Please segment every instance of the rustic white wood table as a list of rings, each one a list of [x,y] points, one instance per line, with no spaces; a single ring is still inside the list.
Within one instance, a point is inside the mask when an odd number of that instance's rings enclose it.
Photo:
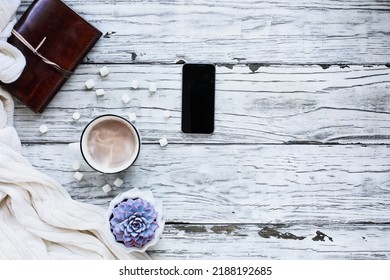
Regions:
[[[74,199],[106,207],[111,199],[120,192],[135,186],[153,191],[164,203],[167,224],[161,242],[149,252],[156,259],[240,258],[261,259],[390,259],[390,1],[274,0],[263,1],[203,0],[184,1],[64,0],[67,4],[100,29],[104,35],[43,114],[37,115],[16,102],[15,125],[23,143],[23,152],[36,168],[57,179],[70,193]],[[90,120],[101,114],[112,113],[124,116],[133,111],[138,117],[135,123],[142,135],[143,143],[141,154],[135,165],[119,176],[125,178],[125,187],[106,195],[100,188],[107,183],[112,184],[118,175],[102,175],[83,165],[84,179],[79,183],[73,177],[72,164],[75,158],[67,149],[68,142],[77,142],[84,127]],[[181,134],[181,63],[185,62],[208,62],[217,64],[216,101],[216,129],[213,135],[197,136]],[[84,82],[92,77],[96,82],[96,87],[105,89],[105,96],[97,98],[94,92],[85,89]],[[111,72],[107,77],[101,78],[97,70],[106,64]],[[149,82],[156,82],[159,90],[154,94],[148,93]],[[162,149],[157,140],[165,136],[170,144]],[[140,88],[132,91],[130,86],[133,79],[140,81]],[[120,99],[125,92],[133,99],[126,105]],[[43,123],[49,127],[49,132],[41,136],[39,128]],[[163,110],[171,110],[172,118],[164,119]],[[75,122],[71,115],[80,111],[81,119]],[[20,10],[24,11],[32,0],[25,0]]]

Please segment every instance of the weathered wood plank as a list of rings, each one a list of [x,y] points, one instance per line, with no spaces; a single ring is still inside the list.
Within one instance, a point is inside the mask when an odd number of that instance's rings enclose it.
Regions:
[[[295,63],[305,64],[310,63],[336,64],[340,63],[365,64],[382,64],[389,63],[390,39],[388,27],[390,20],[390,3],[386,1],[320,1],[316,0],[294,1],[285,0],[269,1],[248,0],[244,1],[220,0],[213,1],[201,0],[187,1],[183,0],[177,1],[119,1],[97,0],[87,1],[65,0],[66,3],[95,25],[105,34],[88,56],[87,61],[98,63],[127,63],[136,62],[171,63],[179,59],[190,61],[230,62]],[[23,0],[24,5],[19,11],[23,11],[32,0]]]
[[[287,1],[238,1],[228,0],[160,1],[64,0],[73,8],[103,31],[104,35],[73,76],[42,115],[35,115],[17,102],[15,125],[24,143],[37,143],[23,146],[23,152],[36,167],[56,179],[78,200],[104,206],[118,193],[134,186],[152,190],[163,202],[168,223],[161,241],[150,252],[155,259],[232,259],[236,258],[265,259],[390,259],[390,145],[332,145],[277,145],[289,143],[341,143],[390,144],[390,69],[385,66],[365,68],[350,64],[389,64],[390,40],[388,25],[390,21],[390,3],[386,1]],[[118,175],[101,175],[83,165],[84,180],[79,183],[74,180],[70,165],[78,157],[69,153],[65,143],[77,141],[82,130],[89,120],[102,113],[114,113],[125,116],[129,112],[136,112],[138,116],[136,123],[142,134],[144,144],[140,158],[132,168]],[[191,136],[180,133],[181,65],[173,65],[178,60],[221,63],[217,70],[216,132],[209,136]],[[94,77],[98,88],[106,89],[106,96],[98,99],[84,88],[84,81]],[[114,181],[119,176],[125,179],[125,187],[106,195],[100,187]],[[108,63],[112,74],[102,79],[97,73],[101,63]],[[147,92],[148,82],[158,82],[159,91],[154,96]],[[128,90],[132,79],[141,80],[141,89],[134,91]],[[165,148],[159,148],[157,140],[166,136],[171,143]],[[119,100],[124,92],[134,99],[126,106]],[[46,135],[40,135],[38,129],[44,122],[50,129]],[[309,66],[283,66],[261,67],[270,64],[305,64]],[[71,119],[74,111],[82,113],[82,119],[76,122]],[[165,109],[172,110],[172,118],[165,120],[162,114]],[[320,64],[324,68],[333,63],[342,66],[325,69],[308,64]],[[26,9],[31,0],[24,0],[20,12]]]
[[[82,130],[93,117],[105,113],[114,113],[125,116],[130,112],[135,112],[138,117],[136,124],[140,130],[145,143],[153,143],[162,137],[167,137],[171,142],[180,143],[270,143],[307,142],[373,143],[390,143],[390,68],[353,66],[349,68],[331,67],[325,70],[318,66],[307,66],[303,67],[285,66],[262,67],[253,72],[247,66],[236,66],[232,69],[217,66],[216,105],[216,129],[213,135],[193,137],[180,132],[181,113],[181,65],[108,65],[111,72],[108,77],[103,78],[98,75],[99,65],[82,65],[54,99],[43,115],[37,115],[18,103],[15,114],[15,125],[23,142],[72,142],[78,140]],[[96,79],[96,88],[105,88],[106,96],[97,98],[94,92],[85,90],[84,82],[90,78]],[[43,122],[51,129],[46,135],[40,137],[38,129]],[[150,94],[148,90],[149,82],[157,82],[159,91],[155,94]],[[131,91],[130,86],[133,79],[141,81],[140,89]],[[127,106],[121,101],[121,97],[125,92],[133,98]],[[81,121],[75,122],[71,115],[78,110],[82,115]],[[167,120],[162,116],[165,109],[172,110],[172,117]]]
[[[278,259],[390,259],[390,225],[344,225],[340,224],[318,225],[272,225],[260,224],[256,225],[234,224],[225,224],[209,225],[167,225],[159,243],[148,251],[154,259]]]
[[[356,145],[319,146],[315,145],[171,145],[161,149],[157,143],[153,145],[144,145],[137,163],[126,172],[118,175],[101,175],[84,166],[82,170],[86,177],[79,183],[74,180],[71,165],[77,156],[71,155],[65,145],[32,145],[24,146],[24,153],[36,167],[58,180],[70,193],[76,199],[99,205],[107,205],[112,198],[121,191],[136,186],[142,189],[150,189],[163,201],[167,220],[177,222],[206,223],[283,223],[384,222],[390,222],[390,146],[378,145],[365,147]],[[126,183],[124,189],[115,189],[109,196],[103,193],[100,187],[107,183],[112,184],[118,176],[123,177]]]

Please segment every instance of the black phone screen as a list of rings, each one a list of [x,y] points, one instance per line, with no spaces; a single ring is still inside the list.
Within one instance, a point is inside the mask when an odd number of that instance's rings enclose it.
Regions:
[[[215,66],[212,64],[183,64],[182,87],[182,131],[186,133],[212,133],[214,129],[215,91]]]

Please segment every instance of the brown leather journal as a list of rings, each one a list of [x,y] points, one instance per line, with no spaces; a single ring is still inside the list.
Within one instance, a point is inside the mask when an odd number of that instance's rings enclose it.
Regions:
[[[18,48],[24,55],[26,59],[26,66],[22,74],[19,79],[12,83],[3,85],[6,89],[28,107],[35,112],[42,112],[51,100],[63,85],[71,74],[100,37],[102,33],[85,20],[60,0],[35,0],[29,7],[14,27],[13,35],[8,40],[8,42]],[[36,54],[29,48],[38,49]],[[25,46],[27,41],[30,47]]]

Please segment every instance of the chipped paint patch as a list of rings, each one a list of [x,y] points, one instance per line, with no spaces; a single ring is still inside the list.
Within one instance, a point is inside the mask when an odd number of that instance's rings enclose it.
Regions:
[[[332,242],[333,242],[333,238],[320,231],[316,231],[316,236],[311,239],[314,241],[325,241],[325,238],[327,238]]]
[[[178,230],[185,231],[183,232],[191,234],[206,233],[207,231],[207,230],[205,226],[197,225],[187,225],[189,226],[183,225],[178,225],[174,227]]]
[[[326,69],[330,68],[331,65],[329,64],[319,64],[320,67],[325,70]]]
[[[234,60],[238,61],[239,64],[241,61],[245,61],[247,59],[243,57],[233,57],[232,60]]]
[[[187,62],[185,60],[181,59],[178,60],[174,63],[179,64],[184,64]]]
[[[258,233],[260,237],[265,238],[269,238],[274,237],[278,239],[283,239],[298,240],[302,240],[306,238],[307,237],[302,236],[298,236],[287,232],[283,233],[275,229],[267,227],[265,227],[258,232]]]
[[[252,72],[253,73],[257,71],[260,67],[268,67],[269,65],[270,64],[262,63],[248,63],[250,64],[246,64]]]
[[[225,233],[230,234],[236,230],[238,229],[238,227],[234,225],[220,225],[222,226],[217,225],[219,226],[213,226],[211,229],[214,233],[219,234]]]
[[[109,31],[111,32],[106,32],[104,36],[102,37],[107,38],[111,38],[111,35],[115,34],[117,32],[113,31]]]
[[[223,234],[235,236],[244,237],[248,236],[247,234],[243,233],[241,233],[242,229],[242,228],[236,225],[216,225],[211,227],[211,231],[215,233],[216,234]]]

